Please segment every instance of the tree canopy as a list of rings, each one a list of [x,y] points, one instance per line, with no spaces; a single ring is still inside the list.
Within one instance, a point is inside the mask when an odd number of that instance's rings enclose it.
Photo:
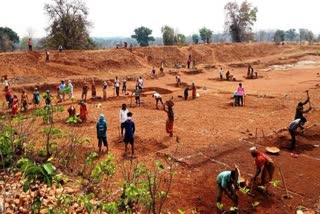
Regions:
[[[175,40],[175,36],[174,29],[166,25],[167,26],[162,27],[161,29],[163,40],[164,45],[174,45],[176,43]]]
[[[155,41],[154,37],[150,36],[152,34],[152,30],[143,26],[139,27],[134,30],[135,34],[130,37],[136,39],[140,46],[149,46],[149,41]]]
[[[201,28],[199,31],[201,40],[205,43],[209,43],[211,42],[211,38],[213,33],[213,31],[205,27]]]
[[[15,32],[11,29],[7,27],[0,27],[0,50],[1,52],[12,51],[15,49],[15,44],[19,43],[19,37],[16,32]]]
[[[281,30],[277,30],[274,35],[274,42],[279,43],[285,40],[285,34],[286,36],[285,31]]]
[[[198,44],[199,42],[199,35],[197,34],[193,34],[192,36],[192,40],[194,44]]]
[[[88,10],[83,0],[51,0],[53,4],[45,4],[44,9],[48,15],[50,19],[50,24],[48,28],[49,34],[46,39],[46,45],[52,48],[57,48],[60,44],[66,49],[87,49],[92,48],[94,44],[89,37],[89,30],[90,24],[87,19],[88,14]]]
[[[257,20],[256,15],[258,10],[257,7],[253,7],[251,4],[246,1],[245,1],[240,5],[239,5],[235,2],[230,2],[225,5],[225,26],[226,30],[230,32],[233,42],[240,42],[248,40],[252,37],[249,36],[252,35],[252,27],[256,21]]]

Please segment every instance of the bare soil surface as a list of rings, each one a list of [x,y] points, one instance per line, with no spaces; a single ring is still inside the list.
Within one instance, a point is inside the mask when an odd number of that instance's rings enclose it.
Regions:
[[[124,144],[119,142],[119,111],[122,103],[127,103],[136,124],[136,152],[135,159],[147,163],[170,155],[177,161],[177,171],[165,210],[177,213],[178,207],[189,213],[215,213],[216,201],[216,178],[219,172],[231,169],[237,163],[244,177],[249,179],[255,172],[254,161],[249,152],[249,148],[255,144],[261,151],[265,151],[265,146],[277,146],[281,148],[280,155],[270,155],[278,167],[281,167],[289,192],[294,198],[284,199],[285,190],[282,181],[279,186],[270,188],[273,195],[267,198],[257,192],[255,198],[240,193],[240,213],[294,213],[299,205],[319,213],[320,180],[320,57],[316,54],[320,46],[280,46],[263,44],[217,44],[180,47],[157,47],[137,48],[132,51],[121,49],[115,49],[91,51],[66,51],[60,53],[52,51],[51,61],[45,64],[43,52],[28,52],[0,54],[0,68],[1,76],[7,74],[12,88],[20,97],[20,89],[26,89],[31,97],[33,89],[37,83],[43,93],[47,88],[54,90],[61,80],[74,80],[76,98],[80,99],[81,83],[85,80],[95,79],[97,83],[97,94],[102,97],[102,81],[107,79],[111,85],[115,76],[129,77],[133,80],[138,76],[143,76],[145,87],[142,106],[138,107],[130,96],[122,94],[118,97],[114,97],[113,86],[108,87],[108,101],[88,100],[89,122],[72,128],[64,122],[68,114],[64,112],[62,118],[55,121],[56,125],[64,129],[83,133],[94,141],[96,137],[95,124],[100,113],[104,113],[108,122],[108,132],[109,150],[114,153],[118,161],[123,160]],[[313,110],[305,115],[308,121],[306,127],[313,125],[302,134],[297,136],[297,148],[298,158],[292,158],[289,151],[282,148],[289,144],[290,136],[286,128],[293,119],[297,103],[306,99],[305,90],[309,90]],[[155,108],[155,101],[151,94],[155,91],[161,93],[164,101],[173,97],[175,114],[174,137],[170,139],[165,131],[166,113]],[[233,107],[231,98],[241,80],[247,94],[244,107]],[[200,97],[186,101],[181,98],[184,86],[196,84]],[[196,69],[174,69],[174,63],[186,63],[189,53],[196,59]],[[218,81],[219,74],[217,69],[219,65],[236,77],[236,81]],[[259,74],[259,79],[245,79],[248,64],[252,64]],[[182,85],[178,87],[174,84],[177,73],[181,76]],[[157,78],[151,79],[151,68],[157,66]],[[179,149],[175,156],[171,155],[176,148],[176,136],[180,139]],[[226,209],[233,204],[224,196],[223,202]],[[302,61],[311,61],[315,63],[301,63],[297,66],[274,66],[280,65],[296,64]],[[128,81],[128,89],[132,91],[136,81]],[[275,172],[274,179],[281,180],[278,168]],[[251,204],[255,201],[259,201],[260,205],[253,209]],[[60,105],[67,108],[71,101],[67,100]],[[164,73],[158,73],[162,62],[164,66]],[[1,101],[4,101],[4,92],[1,90]],[[98,102],[102,104],[100,109],[95,107]],[[92,147],[96,148],[96,142],[92,142]]]

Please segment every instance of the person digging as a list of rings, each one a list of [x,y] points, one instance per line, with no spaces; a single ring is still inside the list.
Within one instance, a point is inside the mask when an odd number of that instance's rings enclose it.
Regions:
[[[156,104],[156,109],[159,109],[158,105],[159,101],[162,105],[164,105],[162,99],[161,95],[157,92],[156,92],[151,96],[155,98]]]
[[[290,150],[294,150],[296,146],[295,143],[296,145],[296,130],[300,127],[303,133],[304,127],[304,125],[306,121],[307,121],[305,117],[303,117],[292,121],[289,125],[288,130],[291,136],[291,142],[289,148]]]
[[[237,167],[236,169],[229,171],[224,171],[218,174],[216,182],[217,182],[217,203],[220,203],[221,205],[223,193],[225,193],[228,197],[228,198],[232,200],[233,204],[234,207],[238,207],[238,196],[236,192],[236,191],[238,187],[239,173]]]
[[[122,104],[119,114],[120,124],[121,132],[120,130],[121,136],[122,138],[123,136],[123,132],[125,128],[125,121],[126,123],[128,116],[127,118],[127,113],[128,115],[129,111],[126,104]]]
[[[259,186],[264,186],[264,190],[267,195],[268,193],[268,189],[270,185],[270,181],[272,181],[273,175],[275,168],[275,166],[273,160],[268,156],[259,151],[256,147],[251,147],[250,150],[252,157],[255,158],[256,172],[253,178],[252,178],[251,194],[253,190],[253,186],[257,183],[257,179],[261,172],[261,182]]]
[[[139,86],[136,86],[136,89],[132,92],[131,96],[133,96],[134,94],[135,98],[136,106],[139,105],[140,108],[140,100],[141,90]]]
[[[104,114],[100,114],[99,119],[96,125],[97,134],[98,144],[99,152],[100,154],[102,150],[101,148],[103,143],[106,148],[106,153],[108,153],[108,149],[107,134],[107,121],[105,119]]]
[[[305,102],[299,102],[296,108],[296,111],[294,119],[300,119],[304,118],[306,119],[303,115],[304,113],[308,113],[312,108],[310,105],[309,108],[306,110],[304,110],[303,106],[307,104],[308,102],[309,104],[310,99],[309,101],[309,96]]]

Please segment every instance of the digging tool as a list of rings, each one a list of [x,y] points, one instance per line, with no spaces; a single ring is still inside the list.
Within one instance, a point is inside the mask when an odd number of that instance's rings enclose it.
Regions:
[[[130,107],[132,107],[132,94],[131,96],[130,103]]]
[[[281,176],[282,182],[283,182],[286,193],[287,194],[283,195],[283,198],[287,199],[291,199],[292,197],[293,196],[289,195],[287,187],[283,174],[280,166],[277,167],[279,167],[279,171]]]
[[[307,97],[309,100],[309,108],[311,108],[311,104],[309,94],[309,90],[306,90],[307,96]]]
[[[113,89],[113,98],[115,94],[115,86]]]

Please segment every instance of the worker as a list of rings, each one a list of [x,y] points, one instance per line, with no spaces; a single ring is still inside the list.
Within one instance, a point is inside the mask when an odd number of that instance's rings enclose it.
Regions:
[[[50,52],[47,50],[45,50],[46,60],[46,62],[50,62]]]
[[[120,130],[121,134],[121,137],[123,137],[123,131],[125,128],[125,123],[127,119],[127,114],[129,113],[129,109],[128,111],[126,104],[122,104],[119,114],[120,123],[121,131]]]
[[[181,78],[178,74],[176,77],[176,86],[179,87],[180,87],[181,83]]]
[[[224,171],[218,174],[217,179],[217,203],[220,203],[221,205],[222,200],[223,192],[225,192],[229,198],[233,201],[233,206],[236,207],[238,206],[238,196],[236,192],[236,190],[238,186],[238,178],[239,176],[236,169],[234,170],[228,171]]]
[[[153,67],[151,75],[153,79],[154,78],[156,77],[156,71],[155,67]]]
[[[252,181],[255,184],[258,177],[261,172],[261,184],[258,186],[264,186],[264,189],[266,193],[268,193],[268,189],[270,185],[270,181],[272,181],[275,166],[272,159],[268,156],[259,151],[258,151],[256,147],[252,147],[251,149],[250,147],[251,156],[255,158],[256,172],[254,176]]]
[[[58,48],[59,52],[60,53],[61,53],[63,49],[63,46],[61,45],[60,44]]]
[[[136,105],[139,105],[140,107],[140,103],[141,101],[140,100],[141,90],[139,86],[136,86],[136,89],[133,91],[131,96],[135,95],[135,99]]]
[[[184,100],[187,100],[188,99],[188,95],[189,87],[187,84],[186,87],[184,89]]]
[[[251,65],[250,64],[248,65],[247,78],[250,78],[251,76],[252,71],[253,73],[253,69]]]
[[[18,114],[19,101],[17,96],[15,93],[13,96],[12,102],[12,106],[11,113],[13,116]]]
[[[100,114],[99,119],[96,125],[97,135],[98,143],[99,153],[101,153],[102,149],[101,151],[102,142],[106,148],[106,153],[108,153],[108,149],[107,132],[107,121],[105,119],[104,114]]]
[[[82,88],[82,96],[81,97],[82,101],[86,102],[87,94],[87,93],[89,89],[88,85],[86,81],[85,80]]]
[[[166,101],[166,105],[168,106],[168,109],[165,108],[165,105],[163,105],[163,109],[167,114],[168,117],[166,121],[166,132],[170,135],[168,136],[173,137],[173,133],[174,119],[174,115],[173,108],[174,104],[171,98],[169,101]]]
[[[65,84],[64,80],[61,80],[61,82],[59,88],[60,96],[60,100],[64,101],[65,95],[66,84]]]
[[[138,80],[138,85],[139,89],[142,89],[143,87],[143,80],[141,76],[140,76]]]
[[[295,135],[296,137],[296,131],[299,126],[302,130],[303,132],[304,128],[304,125],[306,121],[307,121],[305,117],[301,117],[303,118],[299,118],[292,121],[289,125],[288,129],[291,136],[291,143],[289,148],[290,150],[294,150],[296,145],[294,144],[296,144],[296,140]]]
[[[26,112],[28,107],[28,104],[29,100],[26,92],[23,88],[21,96],[21,104],[22,102],[21,111],[22,111]]]
[[[71,80],[68,80],[68,86],[66,86],[70,89],[69,98],[72,99],[73,97],[74,88]]]
[[[13,95],[11,89],[7,89],[6,92],[5,96],[6,98],[7,103],[8,101],[8,109],[11,109],[12,107]]]
[[[129,142],[131,145],[131,153],[133,157],[134,153],[134,140],[135,128],[135,124],[133,120],[132,119],[132,114],[133,113],[129,112],[127,114],[127,120],[125,122],[125,135],[124,139],[125,147],[125,156],[127,156],[127,149]]]
[[[45,96],[44,94],[45,102],[45,107],[50,107],[51,103],[52,96],[51,96],[49,88],[46,92]]]
[[[220,66],[219,70],[220,80],[223,80],[223,70],[221,66]]]
[[[34,105],[37,106],[40,104],[40,93],[37,87],[34,89],[33,97]]]
[[[76,116],[76,110],[73,104],[71,104],[67,110],[69,115],[69,118],[72,117]]]
[[[96,96],[96,87],[95,82],[96,81],[92,80],[91,85],[91,90],[92,98],[95,98]]]
[[[304,102],[299,102],[296,108],[296,111],[294,119],[300,119],[305,118],[306,121],[306,119],[303,115],[304,113],[308,113],[312,108],[310,105],[309,108],[306,110],[303,109],[303,106],[307,104],[309,102],[309,98],[306,98],[308,99]]]
[[[85,122],[87,121],[87,117],[88,113],[87,107],[84,101],[82,99],[80,102],[80,112],[79,117],[81,121],[81,122]]]
[[[114,81],[114,85],[116,93],[116,96],[119,96],[120,82],[119,78],[118,77],[117,75]]]
[[[28,45],[29,51],[32,51],[32,39],[30,37],[28,40]]]
[[[158,104],[160,101],[163,106],[163,103],[161,95],[157,92],[156,92],[151,96],[155,98],[156,102],[156,109],[159,109]]]
[[[245,91],[243,87],[242,88],[242,83],[239,83],[239,85],[237,89],[237,92],[238,102],[240,106],[244,106],[244,101]]]
[[[229,69],[226,73],[226,80],[229,81],[230,79],[230,74]]]
[[[108,84],[107,86],[107,81],[104,81],[103,84],[103,98],[105,102],[107,99],[107,90]]]
[[[192,91],[192,99],[195,99],[196,97],[196,87],[194,83],[193,82],[191,87]]]
[[[126,94],[127,90],[126,92],[127,88],[127,79],[125,76],[122,81],[122,93],[125,94]]]

